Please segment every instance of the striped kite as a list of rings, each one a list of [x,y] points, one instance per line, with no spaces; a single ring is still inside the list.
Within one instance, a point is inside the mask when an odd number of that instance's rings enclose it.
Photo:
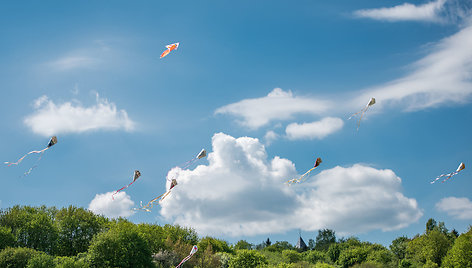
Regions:
[[[169,190],[162,194],[151,200],[145,205],[143,206],[142,202],[140,202],[141,207],[134,210],[144,210],[148,212],[152,212],[150,210],[153,206],[155,202],[160,202],[164,200],[171,192],[172,189],[178,184],[176,179],[174,178],[168,179],[170,178],[166,178],[166,180],[171,183],[170,184]],[[206,157],[207,153],[205,149],[202,149],[197,155],[197,156],[183,164],[177,167],[184,169],[188,168],[191,164],[200,159]]]
[[[368,109],[368,108],[376,103],[376,102],[375,98],[372,97],[369,101],[367,105],[362,109],[358,112],[351,115],[348,119],[349,120],[353,117],[360,113],[361,113],[360,117],[357,124],[357,130],[359,129],[360,123],[364,114]]]
[[[41,159],[44,152],[57,143],[57,138],[56,136],[52,136],[49,141],[47,147],[41,150],[34,150],[28,153],[23,156],[18,160],[15,162],[3,162],[9,166],[13,165],[17,165],[21,163],[25,157],[26,157],[31,154],[40,154],[39,158],[37,159],[36,164],[32,167],[24,174],[25,176],[29,174],[37,165]]]
[[[166,45],[166,47],[167,49],[162,53],[160,57],[161,59],[168,55],[171,51],[177,49],[179,45],[179,43],[172,43],[174,44]]]
[[[189,255],[182,260],[176,267],[176,268],[180,268],[182,265],[184,263],[190,259],[198,250],[198,248],[195,244],[192,248],[192,249]]]
[[[133,179],[131,183],[126,186],[125,186],[118,190],[114,193],[112,194],[112,198],[114,201],[114,195],[121,191],[122,190],[126,189],[127,188],[135,182],[141,175],[141,174],[139,170],[135,170],[133,175]]]
[[[445,174],[443,174],[437,177],[437,178],[430,182],[432,184],[439,180],[442,177],[447,177],[441,182],[443,183],[450,179],[453,176],[457,174],[462,170],[465,169],[465,165],[464,163],[460,163],[460,164],[456,171],[451,173]]]
[[[309,170],[301,176],[299,178],[295,178],[287,181],[286,183],[290,185],[294,183],[300,183],[302,182],[304,177],[319,166],[322,162],[321,158],[318,157],[315,162],[314,167]]]

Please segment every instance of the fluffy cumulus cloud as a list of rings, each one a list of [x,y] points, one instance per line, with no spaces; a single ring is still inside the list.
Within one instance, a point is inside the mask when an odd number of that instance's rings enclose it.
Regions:
[[[112,197],[113,192],[109,192],[102,194],[96,194],[95,198],[90,202],[88,209],[96,214],[103,215],[110,218],[128,217],[134,214],[132,207],[134,206],[134,202],[130,198],[130,196],[126,194],[127,193],[123,191],[114,195],[114,201]]]
[[[440,15],[441,11],[443,8],[446,0],[437,0],[435,1],[429,2],[421,5],[417,5],[406,3],[392,7],[381,8],[371,9],[364,9],[355,11],[354,15],[358,17],[374,19],[378,20],[395,21],[419,21],[438,22],[442,22],[443,20]]]
[[[79,133],[89,131],[106,129],[109,130],[123,130],[130,131],[134,129],[135,122],[128,118],[126,110],[117,110],[116,105],[107,101],[106,99],[99,98],[97,93],[96,103],[88,108],[77,102],[66,102],[58,104],[44,96],[37,99],[34,106],[35,110],[33,113],[25,118],[24,123],[35,133],[42,135],[47,136],[65,133]]]
[[[178,224],[195,228],[201,234],[219,235],[223,234],[235,236],[285,232],[291,229],[315,230],[322,228],[332,228],[339,232],[350,233],[363,232],[376,229],[387,230],[402,228],[418,220],[422,213],[415,200],[404,196],[401,192],[401,180],[390,170],[381,170],[361,165],[355,165],[351,167],[337,167],[328,169],[309,179],[306,184],[289,186],[283,182],[298,175],[294,164],[289,160],[278,157],[268,158],[265,148],[258,139],[247,137],[235,138],[222,133],[216,133],[212,140],[213,151],[208,156],[209,165],[199,165],[193,170],[172,169],[167,176],[176,178],[179,184],[176,189],[162,204],[161,213],[166,219]]]
[[[330,117],[326,117],[321,120],[309,123],[301,123],[303,124],[293,123],[289,124],[286,128],[286,134],[287,138],[292,140],[309,139],[322,139],[331,134],[342,129],[344,124],[343,120],[339,118]]]
[[[443,39],[432,48],[430,53],[412,65],[412,71],[403,77],[385,84],[371,88],[359,93],[359,97],[352,100],[350,105],[362,105],[371,97],[375,97],[378,102],[375,106],[393,105],[406,108],[411,111],[443,105],[451,105],[455,103],[463,103],[469,101],[472,93],[472,48],[472,25],[469,25],[450,37]]]
[[[451,216],[458,219],[468,220],[472,220],[472,201],[467,198],[448,197],[440,200],[436,205],[436,209],[440,211],[445,212]]]
[[[278,120],[285,120],[292,119],[297,114],[314,114],[316,115],[326,111],[331,106],[329,101],[310,98],[306,97],[294,96],[291,91],[285,91],[279,88],[276,88],[266,96],[261,98],[247,99],[218,108],[215,112],[215,114],[229,114],[241,118],[239,123],[245,126],[255,129],[264,126],[273,121]]]

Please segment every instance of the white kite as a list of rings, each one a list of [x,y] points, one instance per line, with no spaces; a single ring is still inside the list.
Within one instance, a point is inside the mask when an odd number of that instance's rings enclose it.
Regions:
[[[188,261],[198,250],[198,248],[195,244],[192,248],[192,249],[189,255],[182,260],[176,267],[176,268],[180,268],[184,262]]]
[[[126,189],[127,188],[135,182],[141,175],[140,171],[139,170],[135,170],[133,174],[133,179],[131,183],[123,187],[116,191],[112,194],[112,198],[114,201],[114,195],[121,191],[122,190]]]
[[[368,109],[368,108],[376,103],[376,102],[375,98],[372,97],[369,101],[367,105],[362,109],[358,112],[351,115],[348,119],[349,120],[353,117],[361,113],[360,117],[357,124],[357,130],[359,129],[360,123],[362,119],[364,114]]]
[[[460,163],[460,164],[456,171],[451,173],[445,174],[443,174],[437,177],[437,178],[430,182],[432,184],[434,183],[442,177],[447,177],[441,182],[443,183],[448,180],[453,176],[457,174],[462,170],[465,169],[465,165],[464,163]]]
[[[174,178],[168,179],[170,178],[166,178],[166,180],[170,182],[170,186],[168,190],[164,193],[158,196],[151,200],[145,205],[143,207],[142,200],[140,203],[140,208],[134,210],[144,210],[148,212],[152,212],[150,210],[153,206],[155,202],[160,202],[162,201],[170,194],[172,189],[178,184],[176,179]],[[205,149],[202,149],[197,155],[197,156],[183,164],[179,166],[182,170],[187,168],[196,161],[207,156],[207,153]]]

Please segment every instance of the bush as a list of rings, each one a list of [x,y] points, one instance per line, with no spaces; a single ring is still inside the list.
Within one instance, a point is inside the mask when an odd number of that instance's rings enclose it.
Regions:
[[[289,263],[295,263],[301,260],[302,258],[301,254],[294,250],[283,250],[282,253],[282,255],[284,262]]]
[[[0,267],[5,268],[22,268],[27,267],[28,261],[38,254],[40,254],[39,252],[33,249],[27,248],[23,248],[19,247],[21,248],[7,248],[0,252]]]
[[[54,257],[44,253],[40,253],[34,256],[28,261],[27,268],[47,268],[54,267]]]
[[[16,241],[15,237],[11,231],[11,228],[0,226],[0,250],[1,250],[7,247],[12,247],[14,246]]]
[[[229,267],[232,268],[238,268],[242,267],[247,268],[255,268],[261,265],[265,265],[269,263],[268,262],[264,256],[260,253],[256,251],[252,250],[241,250],[236,252],[236,255],[231,258],[229,262]]]
[[[328,257],[326,253],[322,252],[323,251],[311,250],[313,251],[308,251],[304,253],[304,255],[303,259],[308,262],[314,264],[315,264],[319,262],[326,262],[328,261]]]

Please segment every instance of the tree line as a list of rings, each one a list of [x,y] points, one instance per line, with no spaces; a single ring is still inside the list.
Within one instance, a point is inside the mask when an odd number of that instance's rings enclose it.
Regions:
[[[404,236],[394,239],[388,248],[382,245],[359,240],[357,237],[337,238],[334,230],[328,229],[319,230],[315,238],[310,239],[306,248],[300,249],[285,241],[271,242],[269,238],[257,245],[241,240],[234,244],[212,237],[199,237],[195,230],[176,225],[134,224],[123,218],[109,219],[85,209],[72,206],[66,208],[19,206],[0,210],[0,267],[47,267],[76,268],[109,267],[175,267],[190,251],[193,245],[198,245],[199,251],[183,265],[186,267],[217,268],[250,267],[285,268],[308,267],[324,268],[335,267],[472,267],[472,226],[465,232],[461,234],[454,230],[449,231],[443,222],[437,222],[433,219],[428,220],[423,233],[410,238]]]

